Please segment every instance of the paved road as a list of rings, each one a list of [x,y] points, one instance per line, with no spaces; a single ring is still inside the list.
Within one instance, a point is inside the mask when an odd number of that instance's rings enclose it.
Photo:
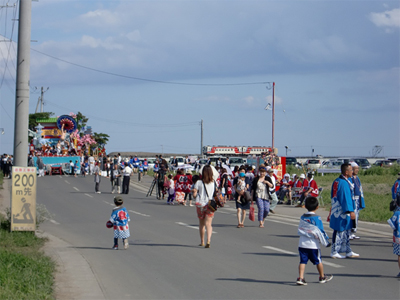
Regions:
[[[232,203],[217,212],[214,219],[214,231],[210,250],[199,246],[198,223],[194,207],[169,206],[154,197],[145,198],[148,187],[132,183],[130,195],[124,195],[125,203],[131,218],[130,226],[131,234],[129,250],[111,250],[114,234],[105,225],[113,207],[113,195],[109,193],[110,182],[104,177],[100,188],[103,194],[94,194],[93,177],[79,178],[60,176],[47,176],[38,180],[38,203],[43,203],[54,216],[53,220],[41,225],[41,229],[61,239],[84,258],[93,273],[105,299],[333,299],[399,299],[399,280],[393,277],[398,271],[395,257],[392,253],[390,228],[382,225],[362,224],[367,230],[361,230],[362,240],[352,242],[353,250],[362,256],[357,259],[334,260],[329,257],[330,249],[321,249],[326,273],[334,274],[334,280],[325,284],[319,284],[317,269],[311,265],[306,266],[306,280],[310,283],[305,287],[295,286],[299,258],[297,254],[298,239],[297,232],[298,218],[304,212],[299,208],[278,206],[278,214],[268,217],[265,228],[258,228],[257,224],[247,220],[245,228],[237,229],[235,211]],[[98,295],[89,295],[78,297],[97,299]],[[325,228],[331,237],[330,229],[325,223]],[[78,281],[85,282],[84,276]]]

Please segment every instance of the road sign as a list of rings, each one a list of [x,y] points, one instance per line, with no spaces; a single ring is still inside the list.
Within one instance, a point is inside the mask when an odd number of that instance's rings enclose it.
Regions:
[[[36,172],[36,168],[32,167],[12,167],[12,178],[11,201],[11,231],[36,231],[36,181],[37,177]]]

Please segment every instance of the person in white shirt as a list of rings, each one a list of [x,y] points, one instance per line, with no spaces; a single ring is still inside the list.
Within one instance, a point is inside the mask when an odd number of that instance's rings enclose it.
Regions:
[[[193,196],[196,200],[196,208],[199,221],[199,229],[201,242],[199,246],[205,246],[205,248],[210,248],[210,245],[212,233],[212,220],[214,216],[214,212],[210,210],[208,206],[209,200],[211,200],[216,189],[215,182],[213,179],[213,172],[210,166],[206,165],[203,169],[202,174],[202,180],[198,180],[195,184],[193,190]],[[207,242],[205,245],[205,231],[207,231]]]
[[[130,177],[133,171],[132,168],[131,169],[127,163],[126,164],[122,172],[123,172],[123,177],[122,190],[122,194],[128,194],[129,192]]]

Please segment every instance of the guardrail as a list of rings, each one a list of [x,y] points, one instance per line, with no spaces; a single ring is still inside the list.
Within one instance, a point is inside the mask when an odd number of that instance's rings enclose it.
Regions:
[[[321,174],[321,176],[324,176],[324,173],[328,173],[326,174],[332,173],[336,173],[340,174],[341,173],[341,169],[335,169],[321,168],[323,169],[319,169],[315,170],[319,173],[317,174]]]

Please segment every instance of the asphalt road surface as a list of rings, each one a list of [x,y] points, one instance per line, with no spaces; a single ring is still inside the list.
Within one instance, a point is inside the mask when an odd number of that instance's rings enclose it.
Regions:
[[[120,250],[113,250],[113,231],[105,226],[114,206],[109,179],[103,178],[100,186],[101,194],[95,194],[93,177],[79,178],[56,175],[38,179],[37,203],[43,203],[54,216],[52,220],[41,225],[41,229],[69,243],[87,260],[94,273],[106,299],[399,299],[400,281],[394,277],[398,272],[396,257],[392,253],[391,239],[388,235],[372,234],[352,243],[353,250],[362,256],[356,259],[333,260],[329,256],[330,248],[322,248],[322,255],[325,273],[334,275],[333,281],[323,284],[318,284],[318,272],[310,262],[306,267],[307,286],[296,286],[295,281],[298,276],[298,238],[297,233],[298,217],[275,215],[268,217],[265,228],[258,228],[258,222],[245,221],[246,228],[238,228],[233,201],[214,215],[213,232],[210,250],[199,246],[198,222],[195,207],[171,206],[153,196],[146,198],[147,188],[131,186],[129,195],[123,195],[131,219],[129,249],[124,251],[120,241]],[[332,232],[326,224],[325,229],[330,237]]]

